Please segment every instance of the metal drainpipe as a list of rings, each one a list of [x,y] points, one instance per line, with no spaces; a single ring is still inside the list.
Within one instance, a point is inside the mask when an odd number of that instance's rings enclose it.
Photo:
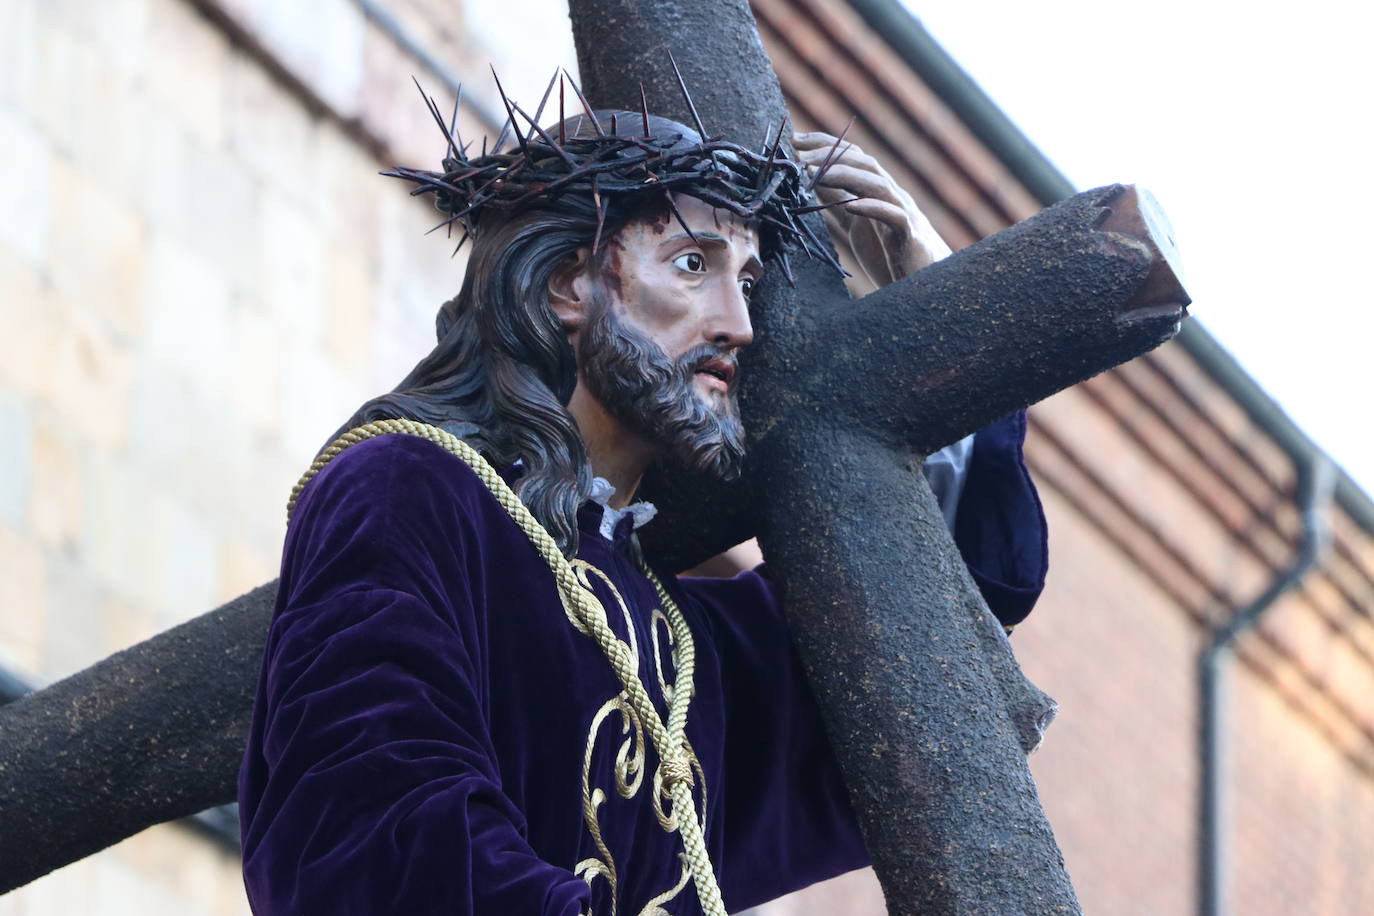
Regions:
[[[1222,916],[1225,912],[1222,816],[1222,733],[1221,660],[1238,636],[1256,624],[1262,615],[1287,591],[1297,585],[1316,564],[1325,548],[1330,533],[1322,512],[1330,502],[1335,480],[1334,467],[1326,456],[1314,452],[1303,472],[1303,538],[1298,552],[1289,568],[1275,578],[1263,592],[1222,626],[1212,630],[1210,643],[1199,655],[1200,769],[1199,916]]]

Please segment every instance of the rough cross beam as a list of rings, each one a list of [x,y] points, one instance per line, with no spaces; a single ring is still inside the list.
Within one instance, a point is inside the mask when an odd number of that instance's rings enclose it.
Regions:
[[[70,677],[0,708],[0,894],[69,863],[105,848],[152,825],[233,801],[268,621],[275,596],[275,583],[268,583],[223,606],[106,659]]]
[[[1073,912],[1079,908],[1024,758],[1052,713],[1052,703],[1026,680],[965,570],[919,467],[924,455],[999,417],[1151,348],[1174,334],[1188,300],[1170,266],[1171,240],[1152,223],[1136,192],[1118,186],[1082,195],[855,304],[832,273],[801,263],[795,290],[775,281],[757,292],[756,346],[743,364],[742,406],[751,441],[750,472],[733,491],[659,478],[653,496],[699,521],[688,539],[717,548],[755,531],[784,594],[785,606],[892,913]],[[734,140],[761,135],[781,118],[780,92],[742,0],[573,0],[572,16],[585,90],[598,106],[627,107],[639,79],[653,88],[652,105],[680,114],[663,61],[669,48],[687,74],[706,127]]]
[[[1078,907],[1023,758],[1045,725],[1051,705],[1021,674],[996,623],[971,584],[919,468],[923,455],[975,427],[1150,348],[1173,334],[1185,298],[1170,267],[1170,244],[1131,190],[1105,189],[1079,196],[856,304],[829,268],[799,261],[795,291],[775,277],[759,289],[756,343],[744,368],[743,404],[753,451],[745,483],[729,489],[667,473],[651,481],[664,518],[648,530],[669,533],[672,541],[647,544],[686,565],[757,532],[783,589],[795,633],[893,913],[1074,912]],[[0,710],[0,891],[8,890],[154,823],[231,800],[274,585],[270,585]],[[672,49],[707,130],[751,145],[782,118],[782,98],[744,0],[571,0],[583,77],[596,104],[635,110],[642,79],[653,109],[689,120],[667,52]]]

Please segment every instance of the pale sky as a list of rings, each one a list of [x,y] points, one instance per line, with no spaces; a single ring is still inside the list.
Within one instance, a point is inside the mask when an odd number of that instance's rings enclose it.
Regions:
[[[1311,0],[1297,4],[1156,0],[1143,4],[1104,3],[1100,0],[1046,0],[1042,2],[903,0],[931,33],[1050,160],[1080,189],[1115,182],[1139,183],[1154,192],[1173,222],[1194,304],[1191,311],[1285,409],[1367,491],[1374,492],[1374,451],[1370,398],[1374,385],[1374,294],[1367,276],[1374,261],[1366,253],[1374,202],[1369,173],[1374,161],[1374,5],[1343,0]]]

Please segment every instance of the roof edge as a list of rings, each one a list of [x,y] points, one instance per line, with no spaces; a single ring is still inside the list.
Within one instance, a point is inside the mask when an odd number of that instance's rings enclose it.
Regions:
[[[1308,471],[1320,460],[1330,461],[1337,471],[1334,498],[1343,511],[1365,531],[1374,533],[1374,501],[1355,480],[1317,445],[1196,318],[1187,321],[1177,338],[1178,342],[1204,369],[1290,457],[1301,471]]]
[[[963,123],[1045,207],[1071,195],[1078,190],[992,100],[977,83],[934,38],[914,15],[897,0],[848,0],[851,6],[877,34],[883,38],[958,117]]]
[[[1044,207],[1074,194],[1078,189],[1010,119],[899,0],[847,0],[852,8],[881,36]],[[1186,321],[1177,341],[1244,410],[1250,418],[1273,438],[1301,470],[1307,471],[1318,459],[1331,460],[1196,318]],[[1365,530],[1374,533],[1374,500],[1338,465],[1335,499],[1345,512]]]

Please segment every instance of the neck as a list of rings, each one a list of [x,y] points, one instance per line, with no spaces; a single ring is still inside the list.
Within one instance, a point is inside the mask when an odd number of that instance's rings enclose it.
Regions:
[[[657,456],[657,450],[642,438],[626,429],[622,423],[606,411],[597,399],[579,382],[568,405],[568,410],[576,421],[587,449],[588,456],[594,475],[604,478],[616,489],[610,503],[612,508],[622,508],[630,503],[648,466]]]

